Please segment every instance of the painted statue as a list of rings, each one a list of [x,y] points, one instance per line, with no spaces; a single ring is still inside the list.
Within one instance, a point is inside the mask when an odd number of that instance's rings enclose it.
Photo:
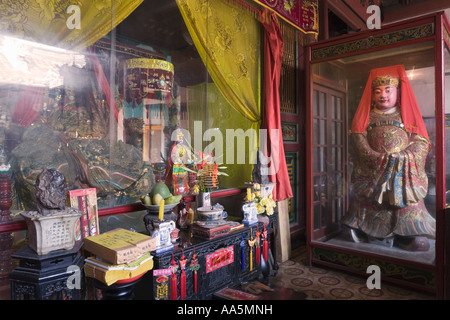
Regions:
[[[180,129],[177,133],[176,140],[170,149],[170,153],[167,161],[166,172],[166,177],[165,181],[168,186],[173,185],[173,194],[176,195],[185,194],[189,193],[190,188],[189,183],[189,173],[185,169],[185,164],[189,162],[190,156],[190,151],[189,147],[185,143],[183,134]]]
[[[428,180],[425,170],[426,159],[431,145],[419,108],[403,66],[399,65],[372,70],[359,105],[352,122],[351,141],[354,151],[353,155],[354,168],[352,174],[352,191],[349,210],[342,220],[343,224],[349,227],[353,242],[383,241],[391,246],[397,242],[405,249],[424,251],[428,250],[430,244],[428,239],[435,238],[436,222],[425,206],[424,201],[428,188]]]

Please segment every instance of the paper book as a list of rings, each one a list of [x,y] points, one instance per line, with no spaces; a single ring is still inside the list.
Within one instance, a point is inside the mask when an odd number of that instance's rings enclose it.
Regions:
[[[76,241],[89,236],[93,236],[99,234],[98,210],[97,203],[97,193],[96,188],[88,188],[86,189],[77,189],[69,191],[69,202],[70,206],[78,209],[83,212],[81,217],[77,224],[76,229]]]
[[[141,256],[150,252],[156,249],[156,242],[154,238],[140,233],[120,228],[94,236],[84,238],[84,249],[94,255],[112,264],[121,264],[128,263],[135,260]]]
[[[135,260],[126,264],[114,265],[93,257],[85,259],[84,271],[86,276],[89,277],[94,278],[109,286],[120,280],[133,278],[142,274],[152,269],[153,267],[153,259],[152,254],[148,253]]]

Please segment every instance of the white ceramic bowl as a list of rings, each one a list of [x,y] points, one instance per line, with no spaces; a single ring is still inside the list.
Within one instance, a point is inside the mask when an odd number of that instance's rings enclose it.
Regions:
[[[222,208],[208,206],[204,207],[201,207],[197,208],[197,212],[199,217],[199,220],[204,221],[214,221],[219,220],[224,218],[224,213]]]

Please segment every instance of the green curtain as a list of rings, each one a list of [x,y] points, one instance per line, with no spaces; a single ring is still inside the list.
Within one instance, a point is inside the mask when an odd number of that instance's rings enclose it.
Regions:
[[[254,122],[234,110],[220,92],[214,83],[204,83],[194,86],[187,87],[187,107],[188,113],[189,129],[191,136],[191,144],[193,145],[195,130],[200,130],[198,126],[200,121],[201,132],[203,140],[202,150],[209,146],[212,150],[218,163],[223,163],[228,168],[220,171],[226,172],[229,176],[219,176],[219,186],[222,188],[228,188],[243,187],[245,182],[252,181],[252,165],[248,163],[255,160],[258,140],[257,130],[254,130],[255,134],[248,137],[243,137],[242,132],[250,133]],[[234,155],[232,165],[227,161],[227,156],[231,155],[227,151],[227,147],[231,149]],[[211,138],[209,142],[204,134],[209,129],[211,133]],[[236,139],[234,134],[240,136],[241,140]],[[215,147],[224,146],[220,149]],[[197,121],[197,127],[194,126]]]
[[[231,6],[220,0],[176,0],[192,39],[212,79],[222,94],[229,102],[231,107],[253,122],[260,122],[260,64],[261,52],[260,42],[261,34],[259,21],[249,14]]]
[[[195,121],[203,121],[203,131],[212,128],[217,128],[223,136],[223,154],[214,150],[219,162],[223,163],[229,167],[225,171],[230,177],[220,176],[220,187],[228,188],[244,186],[244,182],[252,180],[251,174],[258,147],[258,132],[261,122],[260,80],[261,76],[261,39],[260,22],[255,17],[241,9],[230,5],[220,0],[176,0],[191,37],[214,83],[205,83],[189,88],[188,109],[190,132]],[[227,130],[241,130],[246,133],[250,129],[255,133],[244,146],[238,146],[238,140],[231,141],[232,136],[227,135]],[[225,151],[230,142],[234,144],[234,157]],[[238,163],[242,155],[246,156],[244,165]],[[205,141],[203,148],[212,142]],[[230,164],[230,159],[235,164]]]
[[[62,0],[58,1],[54,0],[45,1],[41,0],[8,0],[0,2],[0,31],[12,36],[45,44],[75,50],[81,50],[91,45],[106,35],[122,21],[141,4],[143,0]],[[75,28],[71,25],[72,19],[78,17],[80,23],[79,28]],[[74,11],[67,9],[74,4],[79,10],[79,15]]]

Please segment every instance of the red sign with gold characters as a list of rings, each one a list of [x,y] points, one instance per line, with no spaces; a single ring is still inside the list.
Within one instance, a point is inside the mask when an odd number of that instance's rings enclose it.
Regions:
[[[305,33],[309,33],[318,34],[318,17],[319,13],[318,8],[318,0],[254,0],[254,1],[275,12],[286,21]]]
[[[230,264],[234,262],[234,246],[229,246],[229,247],[219,250],[207,255],[206,258],[206,273],[209,273],[222,267],[226,265]]]

